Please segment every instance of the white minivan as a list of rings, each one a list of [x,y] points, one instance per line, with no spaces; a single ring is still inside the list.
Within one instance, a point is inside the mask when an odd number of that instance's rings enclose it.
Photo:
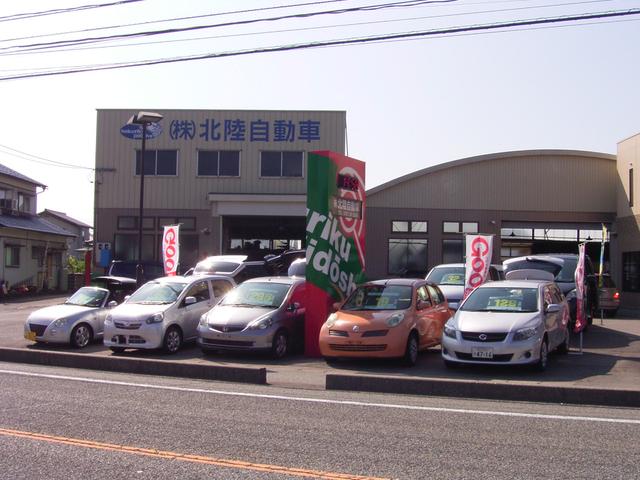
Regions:
[[[187,277],[175,276],[158,278],[143,285],[122,304],[116,307],[106,316],[104,324],[104,344],[114,352],[120,353],[127,349],[151,349],[162,348],[168,353],[176,353],[185,341],[195,340],[197,336],[197,327],[201,316],[219,302],[225,293],[236,286],[232,278],[220,275],[195,275]]]

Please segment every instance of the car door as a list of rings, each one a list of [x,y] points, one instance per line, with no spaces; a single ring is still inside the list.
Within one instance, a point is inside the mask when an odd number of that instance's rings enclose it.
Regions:
[[[436,321],[436,329],[434,337],[434,341],[440,343],[444,326],[451,316],[451,311],[448,307],[444,295],[437,286],[428,284],[427,288],[434,304],[434,317]]]
[[[301,282],[292,289],[288,303],[289,308],[285,307],[286,322],[293,345],[301,352],[304,348],[304,334],[306,294],[305,286],[307,282]],[[292,308],[297,304],[297,308]]]
[[[430,345],[434,342],[435,332],[437,322],[434,315],[432,300],[428,292],[426,284],[422,284],[416,288],[415,315],[416,321],[416,325],[419,335],[419,346],[422,348]]]
[[[195,282],[189,286],[182,299],[180,305],[180,320],[185,340],[195,338],[197,334],[197,326],[201,316],[213,306],[210,280],[204,279]],[[197,302],[187,305],[186,299],[193,296]]]
[[[550,284],[542,285],[542,312],[549,341],[549,349],[552,350],[559,344],[565,332],[561,329],[562,317],[562,310],[555,312],[548,312],[547,309],[550,304],[554,303],[554,296]]]

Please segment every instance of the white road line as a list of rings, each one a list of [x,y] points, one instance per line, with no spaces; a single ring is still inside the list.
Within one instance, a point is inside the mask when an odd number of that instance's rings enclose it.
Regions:
[[[365,402],[289,396],[226,391],[195,388],[178,387],[127,382],[88,378],[7,370],[0,370],[0,374],[73,381],[88,383],[170,391],[219,395],[300,402],[341,405],[420,411],[498,416],[575,421],[598,422],[640,425],[640,420],[619,418],[594,417],[580,416],[558,415],[482,410],[436,407]]]

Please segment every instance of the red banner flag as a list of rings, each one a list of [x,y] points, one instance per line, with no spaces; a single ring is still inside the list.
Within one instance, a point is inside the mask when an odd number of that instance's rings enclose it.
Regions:
[[[586,318],[584,306],[584,275],[585,253],[585,244],[579,244],[579,254],[578,263],[575,272],[576,300],[576,320],[574,328],[574,332],[577,333],[583,330],[586,324]]]
[[[165,226],[162,241],[162,248],[164,272],[166,276],[175,276],[176,274],[179,261],[179,225],[175,225],[171,226]]]

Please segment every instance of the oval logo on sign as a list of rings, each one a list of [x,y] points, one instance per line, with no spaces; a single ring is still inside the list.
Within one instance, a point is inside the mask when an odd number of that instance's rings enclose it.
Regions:
[[[142,125],[138,124],[126,124],[120,129],[120,133],[124,136],[128,138],[138,140],[142,139]],[[146,138],[147,140],[155,138],[159,136],[162,132],[162,126],[158,123],[148,123],[146,130]]]

